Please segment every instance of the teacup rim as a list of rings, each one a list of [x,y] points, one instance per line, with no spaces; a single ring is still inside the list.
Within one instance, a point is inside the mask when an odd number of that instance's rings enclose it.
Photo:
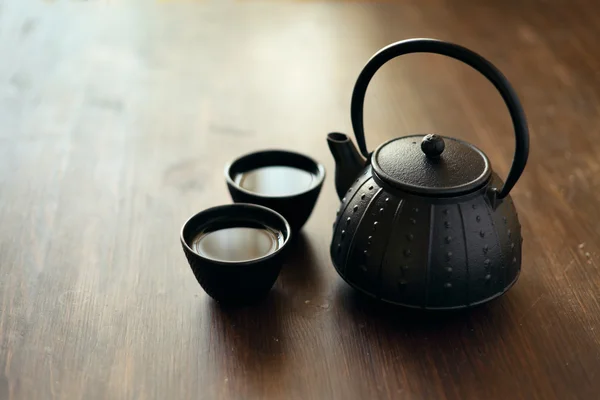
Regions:
[[[251,151],[241,155],[227,162],[224,169],[224,173],[227,183],[232,186],[237,190],[243,193],[257,198],[268,199],[292,199],[303,196],[322,186],[326,177],[326,170],[323,164],[312,157],[306,154],[291,150],[276,148],[272,148],[255,151]],[[279,153],[283,155],[291,155],[304,158],[314,165],[318,173],[314,174],[316,178],[308,188],[302,191],[289,195],[267,195],[248,190],[242,187],[234,181],[231,175],[231,170],[234,165],[246,158],[258,156],[267,153]],[[282,165],[280,164],[271,164],[274,165]]]
[[[246,267],[263,263],[279,255],[288,245],[292,238],[293,233],[290,224],[284,216],[272,209],[258,204],[250,203],[233,203],[229,204],[225,204],[209,207],[198,212],[189,217],[183,224],[180,230],[180,241],[183,247],[194,256],[209,264],[218,265],[224,267]],[[253,209],[259,209],[265,212],[272,214],[283,222],[286,232],[281,232],[284,236],[284,240],[282,245],[274,251],[264,256],[249,260],[239,261],[233,261],[217,260],[203,256],[195,251],[190,247],[185,239],[184,234],[185,229],[192,223],[194,219],[198,218],[203,214],[228,209],[228,208]],[[257,222],[264,222],[256,218],[247,218]],[[271,226],[271,228],[282,231]]]

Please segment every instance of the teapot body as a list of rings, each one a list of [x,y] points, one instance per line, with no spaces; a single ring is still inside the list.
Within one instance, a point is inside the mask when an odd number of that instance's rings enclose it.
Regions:
[[[492,205],[487,194],[491,187],[500,187],[504,183],[493,171],[488,183],[476,190],[456,197],[438,197],[413,194],[388,185],[375,175],[371,166],[367,165],[342,200],[334,225],[330,251],[332,262],[339,275],[351,286],[376,299],[403,306],[430,309],[455,309],[469,307],[486,302],[505,293],[518,279],[521,266],[521,227],[510,195]]]
[[[526,118],[516,93],[502,73],[482,56],[457,44],[423,38],[399,41],[382,48],[369,59],[357,78],[351,98],[351,121],[360,154],[354,149],[348,137],[338,132],[330,133],[326,139],[336,163],[336,189],[342,200],[334,223],[330,251],[332,262],[339,275],[354,288],[381,301],[409,307],[429,309],[456,309],[469,307],[486,302],[502,295],[517,281],[521,269],[522,235],[517,213],[509,194],[525,169],[529,152],[529,136]],[[479,72],[491,82],[502,97],[513,122],[516,147],[511,166],[505,181],[495,174],[486,155],[472,144],[460,140],[435,134],[402,136],[381,144],[371,153],[367,148],[363,116],[365,96],[369,83],[378,69],[393,58],[412,53],[433,53],[450,57],[463,62]]]

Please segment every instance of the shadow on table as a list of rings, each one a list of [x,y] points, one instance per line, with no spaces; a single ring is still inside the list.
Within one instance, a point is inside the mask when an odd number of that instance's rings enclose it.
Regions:
[[[213,336],[211,340],[211,347],[216,347],[215,351],[222,356],[223,361],[233,369],[239,369],[234,375],[243,379],[249,387],[264,381],[265,375],[272,379],[278,379],[284,370],[283,365],[285,358],[285,336],[282,332],[282,319],[286,301],[284,296],[274,288],[265,299],[254,304],[243,307],[224,306],[211,299],[209,303]]]
[[[352,368],[350,375],[355,376],[361,371],[367,371],[367,379],[382,385],[388,385],[389,390],[403,390],[408,386],[429,398],[443,398],[438,389],[451,386],[457,382],[480,382],[481,399],[486,397],[487,386],[492,386],[497,390],[497,380],[513,376],[514,371],[508,369],[520,363],[514,360],[527,356],[521,352],[513,352],[516,344],[521,350],[537,345],[523,340],[522,312],[515,319],[515,307],[523,301],[523,293],[514,291],[488,303],[467,310],[445,311],[430,311],[411,309],[385,304],[367,297],[340,281],[340,286],[336,290],[333,313],[335,321],[337,344],[340,348],[338,353],[344,355],[344,363]],[[375,365],[379,369],[371,371],[368,365]],[[387,380],[382,377],[381,371],[386,371]]]
[[[266,298],[249,305],[239,306],[227,306],[210,299],[208,301],[209,313],[212,325],[210,344],[221,357],[228,369],[238,369],[234,375],[239,379],[243,379],[242,385],[252,391],[256,390],[263,397],[265,380],[281,380],[287,369],[284,363],[293,344],[287,343],[293,334],[286,330],[290,319],[301,314],[305,299],[318,292],[320,287],[318,264],[314,250],[306,236],[301,232],[290,245],[289,253],[276,283]]]
[[[410,352],[410,346],[418,347],[428,342],[432,344],[436,343],[438,351],[453,351],[455,346],[463,341],[485,342],[486,345],[492,345],[501,338],[502,332],[513,326],[503,308],[502,297],[488,303],[469,309],[449,311],[431,311],[405,308],[377,301],[341,283],[336,295],[336,305],[341,311],[339,315],[340,323],[353,325],[359,329],[365,329],[364,335],[371,336],[384,335],[388,345],[395,346],[399,344]]]
[[[320,291],[322,281],[319,277],[319,272],[317,268],[319,264],[313,248],[309,240],[304,232],[300,232],[292,243],[290,243],[291,247],[279,277],[277,285],[281,285],[289,291],[299,294],[304,297],[309,296]]]
[[[485,316],[491,314],[490,307],[494,307],[494,302],[469,309],[447,310],[425,310],[408,308],[380,302],[345,285],[340,285],[337,292],[337,300],[340,306],[345,309],[352,318],[367,319],[372,323],[376,323],[386,328],[407,329],[422,329],[448,327],[454,324],[463,324],[468,321],[479,316]]]

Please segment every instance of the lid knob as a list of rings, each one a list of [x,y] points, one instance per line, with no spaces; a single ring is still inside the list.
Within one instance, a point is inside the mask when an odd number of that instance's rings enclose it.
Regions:
[[[444,150],[445,146],[445,142],[441,136],[434,134],[427,134],[422,140],[421,144],[421,148],[427,157],[431,158],[435,158],[439,157]]]

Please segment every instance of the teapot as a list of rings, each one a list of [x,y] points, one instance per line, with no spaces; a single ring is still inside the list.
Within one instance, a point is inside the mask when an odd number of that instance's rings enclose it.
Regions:
[[[360,154],[347,135],[337,132],[328,133],[327,142],[335,162],[335,187],[341,202],[333,226],[330,254],[335,271],[353,288],[381,301],[407,307],[429,309],[456,309],[470,307],[487,302],[502,295],[514,285],[520,275],[523,241],[517,212],[509,194],[526,166],[529,150],[529,137],[526,119],[518,97],[505,77],[495,66],[478,54],[459,45],[434,39],[408,39],[391,44],[381,49],[370,58],[356,80],[351,99],[351,121]],[[500,93],[510,113],[516,139],[515,152],[511,168],[505,182],[494,172],[486,155],[474,145],[458,139],[435,134],[403,136],[383,143],[372,152],[367,151],[363,122],[363,107],[368,84],[378,69],[393,58],[409,53],[435,53],[462,61],[484,75]]]

